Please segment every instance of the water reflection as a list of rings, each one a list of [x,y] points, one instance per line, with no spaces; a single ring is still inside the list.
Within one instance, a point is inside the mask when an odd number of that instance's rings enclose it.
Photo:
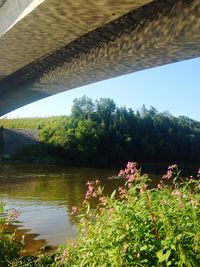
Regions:
[[[70,213],[72,206],[77,205],[83,200],[86,189],[86,181],[99,179],[105,187],[105,191],[109,193],[121,183],[121,181],[108,179],[109,176],[116,175],[117,171],[80,168],[73,168],[58,166],[17,165],[0,165],[0,201],[5,201],[8,208],[16,207],[20,214],[19,222],[12,226],[16,229],[18,238],[25,234],[26,252],[23,254],[29,254],[37,251],[47,245],[55,246],[64,242],[67,240],[75,238],[76,234],[75,226]]]

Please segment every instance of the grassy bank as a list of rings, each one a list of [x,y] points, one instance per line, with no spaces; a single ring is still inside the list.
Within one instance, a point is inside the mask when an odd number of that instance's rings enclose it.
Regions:
[[[21,118],[9,119],[3,118],[5,119],[0,119],[0,126],[3,126],[4,128],[17,129],[40,129],[45,126],[50,124],[57,123],[65,117],[67,116],[51,116],[53,117],[39,118]]]
[[[117,188],[110,196],[105,196],[99,181],[87,182],[88,189],[83,202],[79,207],[72,207],[72,213],[75,219],[78,223],[78,236],[76,242],[70,242],[60,247],[55,254],[47,255],[43,255],[20,258],[17,254],[11,259],[6,259],[3,266],[102,266],[114,266],[118,267],[125,266],[169,266],[196,267],[200,266],[200,180],[200,169],[196,177],[190,177],[187,179],[183,179],[176,165],[169,166],[167,172],[154,189],[149,186],[151,182],[146,174],[142,174],[135,163],[129,162],[125,170],[120,171],[119,177],[124,180],[124,187]],[[95,209],[91,208],[94,197],[99,203]],[[1,234],[5,235],[4,227],[1,227]],[[5,225],[5,221],[1,221],[1,225]],[[6,251],[10,251],[9,247]]]

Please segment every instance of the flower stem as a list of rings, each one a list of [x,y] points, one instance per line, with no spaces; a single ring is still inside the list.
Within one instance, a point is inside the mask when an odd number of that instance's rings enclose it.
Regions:
[[[159,232],[158,232],[155,220],[155,218],[154,214],[152,210],[151,203],[147,190],[146,191],[147,202],[150,212],[151,220],[154,227],[154,229],[156,240],[159,240]]]

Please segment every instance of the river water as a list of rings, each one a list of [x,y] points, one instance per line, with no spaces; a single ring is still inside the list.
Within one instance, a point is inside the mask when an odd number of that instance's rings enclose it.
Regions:
[[[20,215],[18,220],[11,226],[16,230],[16,234],[19,239],[25,234],[25,246],[24,255],[35,253],[46,246],[54,247],[67,241],[76,238],[76,228],[71,215],[71,208],[81,203],[84,198],[86,190],[86,184],[88,180],[94,180],[98,179],[105,188],[105,192],[107,195],[124,182],[118,179],[113,179],[113,176],[117,176],[119,170],[108,170],[59,166],[51,165],[52,166],[43,165],[20,164],[16,165],[12,164],[8,165],[4,164],[0,166],[0,200],[7,203],[6,209],[16,208]],[[155,182],[161,177],[154,174],[150,176]]]
[[[25,234],[25,249],[24,254],[32,254],[38,251],[43,247],[48,245],[52,246],[56,246],[76,237],[76,228],[71,215],[71,208],[81,203],[84,198],[86,190],[86,184],[88,180],[100,180],[105,187],[106,194],[112,192],[122,181],[114,179],[110,179],[113,175],[117,176],[117,171],[111,170],[106,170],[83,168],[73,168],[60,166],[22,165],[0,165],[0,201],[7,202],[6,209],[16,208],[20,215],[18,221],[11,226],[16,230],[16,234],[18,238]]]

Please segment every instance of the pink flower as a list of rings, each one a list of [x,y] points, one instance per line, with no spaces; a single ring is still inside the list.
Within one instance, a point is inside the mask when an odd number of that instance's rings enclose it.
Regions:
[[[62,254],[61,261],[61,262],[65,262],[64,261],[69,254],[69,253],[68,249],[65,249]]]
[[[133,162],[128,162],[126,167],[125,172],[128,173],[129,172],[133,174],[136,170],[137,172],[137,167],[136,169],[137,165],[137,163]]]
[[[129,189],[133,186],[131,185],[133,184],[129,183],[127,185]]]
[[[168,180],[173,176],[174,170],[175,172],[178,168],[177,164],[173,164],[173,165],[168,166],[168,169],[166,174],[164,175],[163,175],[162,179],[167,179]]]
[[[162,187],[162,186],[159,182],[157,185],[158,190],[159,189],[163,188]]]
[[[119,194],[125,194],[127,192],[121,187],[118,188]]]
[[[162,179],[170,179],[171,178],[173,174],[172,170],[168,170],[166,174],[162,176]]]
[[[77,212],[78,208],[75,206],[73,206],[71,210],[71,215],[75,214]]]
[[[131,169],[135,167],[134,163],[132,162],[128,162],[126,167],[128,168],[126,169]]]
[[[180,196],[181,194],[182,193],[178,190],[176,190],[172,192],[172,195],[176,196]]]
[[[132,182],[134,179],[134,175],[132,173],[131,175],[127,175],[126,179],[127,179],[128,182]]]
[[[146,184],[144,184],[144,186],[140,188],[140,193],[142,193],[147,189],[148,185]]]
[[[194,181],[192,176],[190,176],[189,182],[192,183]]]
[[[95,192],[93,192],[92,195],[92,197],[96,197],[97,196]]]
[[[126,194],[126,190],[125,190],[121,187],[118,188],[118,189],[120,196],[120,198],[125,198]]]
[[[140,188],[140,193],[143,193],[144,191],[144,189],[142,188]]]
[[[17,218],[18,220],[19,215],[18,211],[14,208],[13,208],[11,212],[11,217],[16,220]]]
[[[200,167],[198,171],[197,177],[200,177]]]
[[[182,208],[183,207],[183,203],[181,203],[183,202],[179,203],[179,207]]]
[[[85,197],[85,199],[89,199],[91,195],[90,192],[87,191]]]
[[[91,185],[88,186],[88,191],[91,192],[93,191],[93,186]]]
[[[178,165],[177,167],[177,164],[174,164],[170,166],[169,165],[168,170],[173,170],[177,169]]]
[[[133,162],[128,162],[126,167],[125,170],[120,170],[119,174],[118,175],[119,177],[123,176],[121,177],[127,177],[125,178],[129,181],[133,181],[134,179],[134,174],[140,172],[137,169],[137,163]]]
[[[94,182],[89,182],[88,180],[87,184],[87,188],[88,186],[87,191],[85,197],[85,199],[88,199],[92,197],[96,197],[97,196],[97,192],[95,192],[95,190],[97,186],[99,183],[99,181],[97,180]]]

